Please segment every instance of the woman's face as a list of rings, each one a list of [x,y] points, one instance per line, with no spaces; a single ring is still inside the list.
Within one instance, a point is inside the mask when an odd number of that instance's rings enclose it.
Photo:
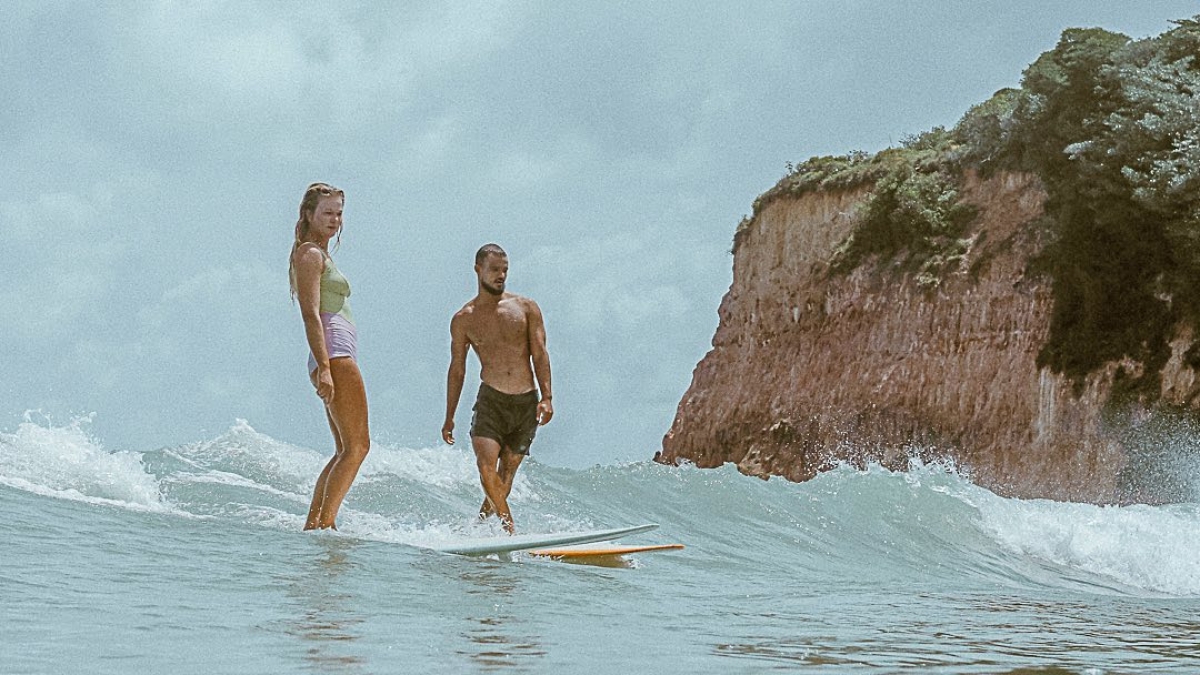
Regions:
[[[310,215],[310,233],[314,236],[327,241],[335,236],[342,225],[343,197],[339,195],[328,195],[320,199]]]

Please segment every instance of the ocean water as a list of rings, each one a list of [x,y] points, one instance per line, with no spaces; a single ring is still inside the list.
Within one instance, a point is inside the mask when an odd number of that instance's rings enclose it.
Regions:
[[[529,461],[518,476],[511,504],[522,532],[550,532],[657,522],[662,527],[625,543],[684,543],[687,549],[631,556],[618,565],[574,564],[515,555],[472,558],[432,552],[428,546],[499,530],[472,522],[481,497],[472,459],[463,449],[375,446],[343,509],[339,533],[301,533],[311,485],[329,453],[280,442],[240,422],[216,438],[142,452],[106,449],[81,425],[30,421],[0,435],[0,673],[930,673],[1083,674],[1200,673],[1200,505],[1110,507],[1005,499],[976,486],[945,466],[914,466],[909,473],[841,468],[804,484],[748,478],[731,469],[706,470],[641,463],[570,471]]]

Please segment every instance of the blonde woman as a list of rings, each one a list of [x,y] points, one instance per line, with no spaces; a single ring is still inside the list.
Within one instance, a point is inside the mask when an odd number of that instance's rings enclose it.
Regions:
[[[314,183],[308,187],[301,202],[290,259],[289,274],[293,297],[298,299],[310,352],[308,364],[310,379],[323,402],[336,447],[336,453],[318,477],[304,530],[336,528],[335,520],[341,504],[370,448],[367,401],[363,381],[356,362],[357,333],[348,302],[350,291],[349,282],[338,270],[329,254],[329,241],[336,239],[340,243],[344,198],[343,191],[323,183]]]

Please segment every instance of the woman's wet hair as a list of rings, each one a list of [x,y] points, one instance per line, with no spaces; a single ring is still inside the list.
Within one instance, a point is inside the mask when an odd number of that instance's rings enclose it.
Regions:
[[[296,295],[296,283],[294,265],[294,254],[307,235],[311,225],[310,217],[315,210],[321,199],[331,196],[337,196],[341,198],[344,205],[345,195],[343,190],[322,182],[314,182],[307,187],[299,207],[299,216],[295,228],[295,236],[289,259],[289,279],[291,294],[294,299]],[[335,251],[340,242],[341,230],[339,229],[335,243]]]

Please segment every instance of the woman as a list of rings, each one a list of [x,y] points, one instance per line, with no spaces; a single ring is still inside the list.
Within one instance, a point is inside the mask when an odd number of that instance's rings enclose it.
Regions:
[[[334,237],[340,243],[344,197],[343,191],[323,183],[314,183],[308,187],[301,203],[290,260],[289,275],[293,297],[298,298],[310,350],[309,374],[318,396],[323,400],[337,452],[318,477],[304,530],[336,528],[335,519],[340,506],[370,448],[367,401],[363,382],[356,361],[356,330],[347,300],[350,294],[349,282],[337,269],[329,255],[328,244]]]

